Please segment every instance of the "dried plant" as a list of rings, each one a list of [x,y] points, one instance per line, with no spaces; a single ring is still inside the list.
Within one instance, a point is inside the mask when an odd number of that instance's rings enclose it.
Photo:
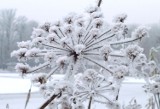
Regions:
[[[47,98],[46,102],[39,107],[39,109],[43,109],[48,106],[52,109],[58,107],[62,109],[84,109],[86,108],[91,109],[93,103],[100,103],[106,107],[110,109],[119,109],[118,98],[121,85],[126,75],[140,78],[143,77],[147,81],[153,71],[156,67],[155,61],[147,61],[146,57],[143,53],[143,49],[138,46],[138,41],[147,36],[148,36],[147,28],[142,26],[138,27],[132,34],[130,37],[126,37],[128,30],[127,26],[125,23],[127,16],[126,14],[122,14],[115,17],[113,25],[107,28],[104,25],[105,22],[100,7],[102,0],[99,0],[98,5],[87,9],[84,15],[80,15],[73,13],[71,13],[63,19],[52,24],[50,23],[46,23],[34,29],[30,41],[23,41],[18,43],[19,49],[11,53],[11,56],[17,57],[17,58],[21,63],[16,64],[16,71],[20,72],[24,76],[30,74],[33,76],[31,80],[33,84],[39,86],[41,91],[45,98]],[[55,73],[60,73],[64,74],[64,78],[57,80],[53,79]],[[32,67],[27,64],[29,60],[36,60],[34,61],[40,65]],[[85,66],[92,65],[96,66],[96,69],[89,69]],[[43,69],[51,69],[49,71]],[[88,102],[88,106],[84,105]]]

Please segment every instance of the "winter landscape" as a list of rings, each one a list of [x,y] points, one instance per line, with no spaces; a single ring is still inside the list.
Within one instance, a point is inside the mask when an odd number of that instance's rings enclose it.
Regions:
[[[37,7],[30,1],[23,1],[15,0],[15,2],[9,1],[8,3],[2,0],[2,9],[0,11],[0,109],[160,109],[160,68],[159,70],[160,54],[160,15],[156,12],[159,8],[157,0],[142,2],[133,1],[125,0],[123,2],[106,0],[93,0],[83,1],[83,2],[70,0],[66,1],[66,5],[62,4],[63,0],[57,1],[48,0],[46,6],[44,1],[40,1]],[[152,16],[148,14],[148,7],[152,7],[149,11],[153,11]],[[32,4],[28,10],[25,8],[28,4]],[[64,9],[57,7],[62,5]],[[109,16],[114,13],[111,19]],[[49,13],[51,9],[53,12]],[[141,8],[143,5],[144,9]],[[26,17],[28,14],[29,18]]]
[[[9,109],[22,109],[24,108],[27,95],[31,83],[30,83],[29,79],[23,79],[19,77],[20,76],[15,74],[9,73],[5,74],[1,74],[0,80],[0,84],[1,88],[0,95],[1,102],[0,103],[0,109],[6,109],[6,105],[9,104]],[[122,104],[127,104],[132,98],[136,98],[138,99],[138,103],[145,104],[145,102],[149,97],[149,95],[143,92],[142,88],[141,87],[144,83],[144,81],[143,80],[127,78],[124,82],[122,86],[122,89],[120,93],[121,93],[120,100]],[[35,109],[39,107],[44,101],[43,96],[39,93],[39,89],[37,87],[33,87],[31,96],[30,101],[27,107],[29,109]],[[59,78],[62,76],[56,76]],[[2,73],[4,72],[2,71],[1,71]],[[5,86],[4,84],[5,82]],[[12,86],[14,87],[11,87]]]

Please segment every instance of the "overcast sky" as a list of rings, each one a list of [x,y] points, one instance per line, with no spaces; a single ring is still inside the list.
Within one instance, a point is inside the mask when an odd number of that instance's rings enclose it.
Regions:
[[[54,21],[60,18],[62,18],[70,12],[75,12],[82,13],[89,5],[93,5],[95,4],[95,0],[0,0],[0,9],[4,9],[6,8],[8,9],[12,8],[17,9],[17,15],[23,15],[30,19],[37,20],[35,21],[41,22],[50,21]],[[111,22],[113,17],[114,16],[120,13],[126,13],[128,14],[128,18],[127,22],[130,23],[135,23],[146,24],[153,23],[157,22],[160,23],[160,0],[103,0],[103,3],[101,7],[104,14],[105,19],[109,22]]]

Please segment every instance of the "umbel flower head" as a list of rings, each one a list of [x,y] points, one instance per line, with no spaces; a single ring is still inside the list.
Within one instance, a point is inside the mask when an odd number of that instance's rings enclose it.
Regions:
[[[21,63],[17,64],[16,70],[24,75],[31,73],[35,73],[31,81],[38,85],[43,93],[44,94],[52,98],[56,98],[55,105],[57,101],[57,103],[67,107],[73,106],[75,109],[79,109],[84,108],[83,102],[86,102],[86,100],[93,101],[105,104],[105,106],[118,106],[114,104],[114,98],[107,98],[105,94],[113,91],[118,92],[115,85],[112,81],[110,82],[107,80],[114,80],[119,86],[124,78],[125,74],[130,73],[128,69],[132,68],[130,64],[138,71],[137,67],[142,67],[142,64],[137,63],[143,60],[138,57],[142,56],[143,49],[133,43],[139,41],[144,37],[148,35],[146,28],[141,27],[137,29],[133,32],[132,36],[124,39],[124,37],[128,32],[127,26],[124,22],[128,15],[123,14],[118,17],[118,15],[114,20],[114,24],[107,28],[106,28],[104,24],[105,22],[101,11],[99,6],[95,6],[87,9],[84,15],[79,15],[74,13],[68,14],[65,18],[54,23],[46,23],[33,30],[32,35],[30,41],[22,42],[18,43],[19,50],[16,50],[11,53],[11,55],[17,58]],[[54,77],[54,73],[59,73],[59,72],[64,74],[64,78],[57,81],[51,78]],[[35,66],[30,66],[27,64],[29,60],[39,60],[39,65]],[[87,70],[87,66],[92,66],[96,66],[94,70]],[[79,74],[82,73],[81,79],[77,79],[77,75]],[[74,103],[72,98],[76,97],[76,104]],[[98,97],[104,98],[102,101],[96,98]],[[62,98],[67,100],[64,104]],[[102,72],[97,73],[100,69]],[[119,46],[118,49],[114,46]],[[148,62],[142,61],[146,64]],[[131,42],[134,45],[130,45]],[[104,95],[101,93],[103,91]],[[51,102],[48,103],[48,106]]]

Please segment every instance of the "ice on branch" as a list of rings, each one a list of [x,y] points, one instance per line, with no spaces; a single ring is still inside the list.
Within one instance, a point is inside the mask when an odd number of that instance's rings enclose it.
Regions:
[[[62,67],[68,63],[68,57],[66,56],[62,56],[64,57],[59,57],[56,61],[57,64]]]
[[[16,71],[22,74],[22,75],[27,74],[30,69],[30,66],[28,64],[18,63],[15,67]]]
[[[20,49],[16,51],[16,50],[11,53],[11,57],[15,57],[20,61],[25,61],[26,60],[26,56],[25,55],[27,51],[27,49],[25,48],[20,48]]]
[[[33,49],[28,50],[25,55],[27,57],[37,57],[38,55],[39,52],[40,54],[40,49],[36,48],[31,48]]]
[[[149,37],[149,34],[147,30],[148,30],[148,28],[144,26],[141,26],[136,29],[135,30],[132,34],[132,37],[135,38],[140,38],[141,39],[143,37]]]
[[[43,37],[45,32],[43,29],[34,28],[34,30],[33,30],[31,38]]]
[[[20,42],[17,42],[18,47],[21,48],[26,48],[27,49],[31,48],[32,44],[31,46],[31,41],[24,41]]]
[[[47,78],[45,73],[39,73],[38,75],[34,75],[31,79],[31,81],[34,85],[38,86],[42,84],[45,84],[47,82]]]
[[[126,20],[127,16],[126,14],[119,14],[121,15],[117,15],[114,19],[113,21],[116,23],[122,23]]]
[[[137,45],[129,45],[126,49],[125,53],[126,51],[126,55],[129,59],[134,60],[137,56],[143,52],[143,48],[142,48]]]

